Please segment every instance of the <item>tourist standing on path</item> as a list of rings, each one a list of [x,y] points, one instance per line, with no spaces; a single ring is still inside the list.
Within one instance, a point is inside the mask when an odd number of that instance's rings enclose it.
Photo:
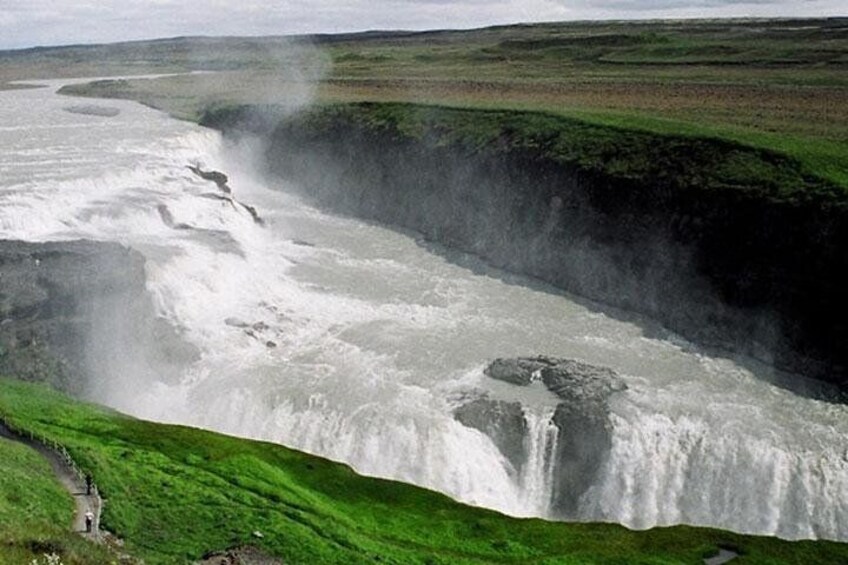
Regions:
[[[93,528],[94,515],[90,510],[85,513],[85,528],[86,533],[91,533]]]
[[[86,495],[89,496],[92,494],[92,490],[93,480],[90,474],[86,474],[85,478],[86,490]]]

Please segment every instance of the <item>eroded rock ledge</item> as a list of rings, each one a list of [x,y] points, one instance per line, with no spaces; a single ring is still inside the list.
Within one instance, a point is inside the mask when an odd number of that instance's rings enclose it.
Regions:
[[[108,387],[115,377],[129,378],[140,366],[165,378],[179,366],[194,359],[196,351],[182,340],[168,322],[157,317],[145,287],[144,257],[140,253],[117,244],[84,240],[40,243],[0,240],[0,375],[35,381],[49,382],[67,392],[81,394]]]
[[[561,400],[550,419],[558,430],[555,444],[547,446],[550,452],[535,455],[550,458],[554,467],[550,509],[553,515],[560,518],[573,518],[577,517],[580,498],[592,484],[608,456],[611,446],[611,424],[609,418],[609,401],[613,394],[626,390],[626,383],[610,368],[589,365],[575,360],[539,356],[533,357],[494,360],[484,371],[488,377],[518,386],[527,386],[536,381],[542,383]],[[457,420],[486,434],[510,462],[519,474],[528,461],[529,454],[530,432],[528,418],[522,403],[491,399],[484,395],[457,408],[454,413]]]

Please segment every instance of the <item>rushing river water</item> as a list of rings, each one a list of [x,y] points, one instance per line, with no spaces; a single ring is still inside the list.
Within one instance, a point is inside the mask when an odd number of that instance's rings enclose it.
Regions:
[[[558,400],[540,387],[523,389],[489,380],[481,370],[495,357],[547,354],[615,368],[629,387],[612,399],[612,448],[608,459],[580,503],[580,518],[620,522],[635,528],[686,522],[793,538],[848,539],[848,407],[802,398],[764,382],[733,361],[711,357],[644,320],[633,322],[534,283],[422,245],[413,235],[315,210],[253,172],[256,148],[227,146],[218,134],[126,101],[95,102],[121,111],[118,115],[86,115],[67,111],[66,107],[88,103],[56,95],[57,82],[48,88],[0,92],[0,238],[38,240],[87,238],[118,241],[141,251],[147,258],[147,284],[160,314],[177,325],[202,354],[178,382],[161,382],[146,372],[119,375],[94,387],[94,398],[135,415],[270,440],[346,462],[362,473],[399,479],[442,491],[461,500],[518,515],[548,516],[552,468],[549,459],[557,433],[549,418]],[[486,435],[458,423],[451,414],[460,398],[474,390],[486,390],[494,398],[521,400],[526,412],[528,462],[518,474]],[[203,196],[218,190],[185,167],[196,162],[227,173],[236,198],[256,207],[267,225],[258,226],[244,208]],[[175,230],[163,221],[162,205],[174,221],[194,228]]]

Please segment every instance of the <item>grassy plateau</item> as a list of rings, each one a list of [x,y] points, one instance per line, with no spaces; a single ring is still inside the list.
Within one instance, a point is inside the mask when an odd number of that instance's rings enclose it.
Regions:
[[[636,564],[697,563],[726,546],[741,553],[740,563],[848,563],[848,545],[830,542],[792,542],[686,526],[669,527],[637,532],[613,524],[571,524],[513,518],[458,503],[443,495],[401,483],[359,476],[346,466],[277,445],[239,439],[185,427],[149,423],[70,398],[43,386],[0,379],[0,413],[17,429],[32,432],[64,445],[82,468],[92,473],[105,499],[103,525],[126,541],[125,551],[150,563],[188,563],[211,551],[250,543],[290,563],[631,563]],[[102,563],[104,558],[95,551],[88,553],[61,528],[71,517],[71,501],[54,481],[47,465],[30,449],[2,440],[0,466],[0,563],[18,563],[17,558],[46,547],[65,556],[66,563]]]
[[[499,27],[467,31],[395,32],[289,38],[184,38],[112,45],[46,48],[0,53],[0,82],[52,77],[211,71],[215,72],[155,79],[101,82],[67,88],[66,93],[138,100],[184,118],[196,120],[209,105],[232,104],[374,102],[405,102],[474,108],[518,110],[554,114],[613,129],[724,139],[789,155],[813,173],[844,188],[848,187],[848,17],[814,20],[746,20],[558,23]]]

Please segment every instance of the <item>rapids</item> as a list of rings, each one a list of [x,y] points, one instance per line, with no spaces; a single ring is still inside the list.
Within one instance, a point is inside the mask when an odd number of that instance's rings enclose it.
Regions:
[[[198,426],[247,437],[269,440],[349,463],[360,473],[408,481],[444,492],[460,500],[521,516],[550,516],[552,455],[558,432],[549,420],[558,399],[539,387],[520,388],[489,380],[481,371],[493,358],[541,354],[572,358],[616,369],[629,387],[612,398],[613,446],[603,468],[580,502],[580,519],[620,522],[634,528],[687,523],[786,537],[848,540],[848,407],[800,397],[756,377],[769,370],[751,361],[713,357],[648,321],[604,308],[418,241],[415,235],[313,209],[257,173],[260,147],[225,143],[219,134],[127,101],[97,102],[109,111],[67,112],[77,101],[54,93],[61,83],[49,81],[49,88],[0,92],[0,238],[37,241],[86,238],[121,242],[143,253],[147,260],[147,285],[158,309],[202,354],[177,382],[164,382],[142,366],[89,385],[91,398],[140,417]],[[530,459],[519,474],[486,435],[460,424],[451,414],[462,397],[476,390],[524,405]],[[244,209],[205,196],[217,189],[186,169],[193,162],[228,173],[235,197],[257,208],[267,225],[258,226]],[[177,231],[166,225],[158,207],[165,206],[176,223],[192,227]]]

